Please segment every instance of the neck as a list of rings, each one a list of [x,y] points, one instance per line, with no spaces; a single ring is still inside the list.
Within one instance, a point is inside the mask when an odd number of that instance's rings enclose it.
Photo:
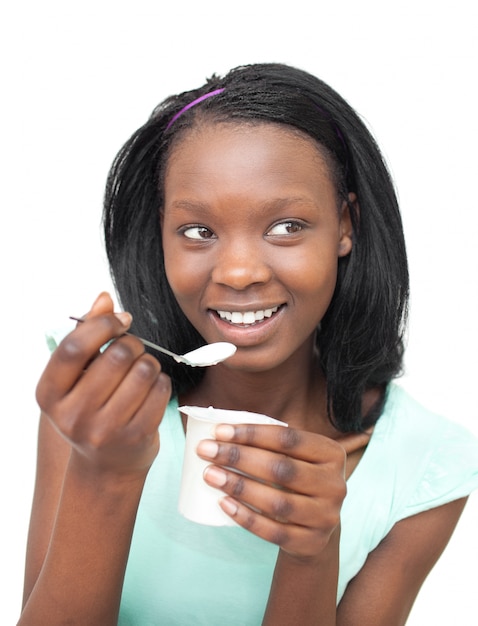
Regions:
[[[181,403],[237,410],[243,410],[265,414],[286,422],[289,426],[332,436],[334,430],[327,416],[326,407],[326,382],[316,354],[312,354],[306,359],[301,359],[301,363],[287,362],[272,371],[262,372],[250,372],[238,371],[228,367],[224,364],[210,368],[199,386],[183,395],[180,399]]]

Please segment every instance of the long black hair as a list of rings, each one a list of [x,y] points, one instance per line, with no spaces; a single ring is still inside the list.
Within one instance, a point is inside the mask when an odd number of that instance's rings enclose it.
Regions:
[[[349,203],[354,231],[352,253],[339,259],[338,278],[333,298],[317,332],[317,342],[327,385],[329,415],[341,432],[359,431],[374,423],[381,413],[388,383],[401,372],[403,356],[403,337],[407,314],[409,286],[407,260],[401,219],[393,183],[378,147],[362,120],[344,99],[321,80],[304,71],[286,65],[269,63],[237,67],[223,77],[214,75],[200,88],[167,98],[153,112],[149,120],[133,134],[117,155],[108,177],[104,207],[104,221],[106,249],[114,282],[122,305],[134,315],[133,331],[181,353],[201,345],[204,341],[181,311],[166,279],[161,238],[160,211],[163,204],[163,178],[167,160],[173,145],[199,122],[238,122],[283,124],[301,131],[314,139],[324,150],[341,199],[347,200],[349,191],[356,194],[358,203]],[[189,389],[200,381],[203,371],[178,365],[169,359],[162,359],[163,369],[171,376],[176,394]],[[380,399],[365,412],[361,409],[364,391],[372,388],[380,389]],[[199,97],[221,88],[223,90],[186,110],[170,123],[182,109]]]

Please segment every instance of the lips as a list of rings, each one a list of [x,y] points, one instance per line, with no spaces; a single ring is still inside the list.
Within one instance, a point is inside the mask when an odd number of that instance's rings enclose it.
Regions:
[[[280,309],[279,305],[271,308],[241,312],[239,311],[229,311],[217,310],[218,315],[221,319],[230,323],[230,324],[242,326],[255,324],[269,318]]]

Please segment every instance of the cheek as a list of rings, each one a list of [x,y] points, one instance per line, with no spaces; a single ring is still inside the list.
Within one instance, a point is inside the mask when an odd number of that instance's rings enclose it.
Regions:
[[[321,257],[308,265],[307,268],[297,269],[295,273],[297,277],[294,289],[294,296],[295,302],[299,307],[303,316],[304,330],[305,332],[311,323],[314,328],[320,323],[330,306],[336,286],[337,278],[337,258],[325,258]]]
[[[327,295],[330,292],[334,291],[337,279],[338,259],[336,251],[323,249],[319,251],[315,246],[308,254],[303,251],[299,256],[291,255],[282,258],[282,263],[283,271],[287,273],[293,280],[297,291],[303,292],[304,296],[308,295],[313,296]]]
[[[321,319],[328,309],[335,290],[337,279],[337,262],[326,265],[321,265],[311,269],[311,279],[307,284],[308,289],[307,294],[310,300],[316,308],[318,314]]]
[[[201,287],[206,279],[207,272],[205,269],[205,264],[196,258],[192,259],[186,254],[175,247],[174,244],[168,243],[164,248],[164,259],[166,276],[169,284],[176,298],[180,304],[197,295],[201,291]]]

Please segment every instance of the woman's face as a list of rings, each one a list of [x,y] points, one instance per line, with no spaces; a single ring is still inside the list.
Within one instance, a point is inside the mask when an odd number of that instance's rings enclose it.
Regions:
[[[269,124],[255,125],[223,123],[202,126],[191,131],[173,148],[165,174],[162,225],[165,264],[168,281],[182,310],[206,342],[227,341],[237,345],[238,351],[227,363],[229,367],[253,371],[263,371],[279,365],[301,352],[309,358],[313,349],[315,332],[330,303],[336,283],[338,257],[349,254],[352,244],[350,217],[346,204],[339,203],[334,185],[324,158],[312,140],[285,127]]]

